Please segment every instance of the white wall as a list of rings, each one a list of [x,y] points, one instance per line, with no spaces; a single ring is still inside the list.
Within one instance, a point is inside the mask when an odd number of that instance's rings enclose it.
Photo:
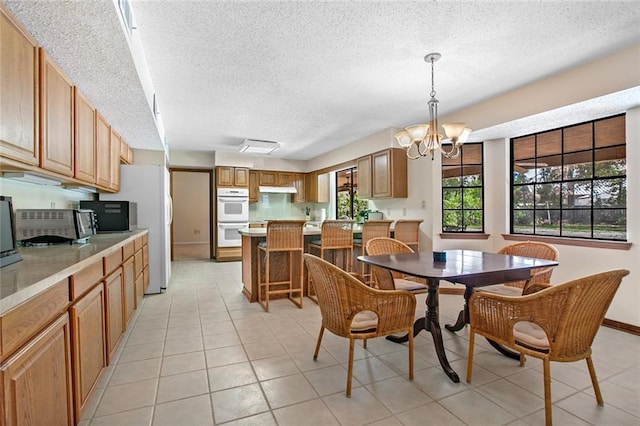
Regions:
[[[308,161],[308,167],[307,171],[311,171],[321,169],[339,164],[343,162],[356,159],[365,155],[392,147],[398,147],[392,136],[399,130],[392,128],[386,128],[378,132],[356,141],[348,145],[332,151]]]
[[[191,172],[173,171],[171,176],[172,180],[173,215],[173,244],[206,243],[210,242],[210,227],[209,218],[210,211],[208,191],[210,175],[205,172]]]
[[[258,170],[272,170],[298,172],[307,172],[307,161],[297,160],[291,160],[266,156],[255,156],[248,154],[243,154],[235,152],[218,152],[216,155],[215,166],[227,166],[246,167]]]

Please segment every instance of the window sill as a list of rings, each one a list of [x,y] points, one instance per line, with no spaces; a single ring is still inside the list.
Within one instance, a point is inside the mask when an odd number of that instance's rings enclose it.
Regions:
[[[475,240],[487,240],[490,236],[490,234],[478,233],[441,233],[439,235],[441,239],[454,239]]]
[[[534,235],[514,234],[501,234],[504,239],[510,241],[534,241],[543,242],[551,244],[584,247],[620,250],[629,250],[633,244],[629,242],[602,241],[598,240],[582,240],[570,238],[558,237],[546,237]]]

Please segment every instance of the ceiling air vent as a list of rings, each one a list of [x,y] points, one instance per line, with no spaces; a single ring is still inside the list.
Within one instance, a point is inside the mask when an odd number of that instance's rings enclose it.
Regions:
[[[266,155],[280,148],[280,144],[276,142],[250,139],[245,139],[238,147],[240,153],[262,154]]]

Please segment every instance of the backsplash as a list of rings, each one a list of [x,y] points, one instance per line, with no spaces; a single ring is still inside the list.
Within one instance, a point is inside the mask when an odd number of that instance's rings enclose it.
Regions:
[[[93,199],[93,194],[65,189],[58,186],[39,185],[31,183],[20,182],[10,179],[4,178],[0,178],[0,195],[8,196],[12,197],[13,209],[63,209],[78,208],[80,200],[89,200]]]
[[[311,212],[311,220],[320,220],[320,210],[327,207],[328,203],[293,203],[291,200],[291,194],[260,193],[258,202],[250,203],[249,208],[249,219],[251,222],[268,220],[273,219],[305,219],[305,211],[308,206]]]
[[[261,193],[260,192],[258,202],[250,203],[249,210],[249,217],[250,221],[257,221],[273,219],[304,219],[304,204],[295,204],[291,202],[291,194]]]

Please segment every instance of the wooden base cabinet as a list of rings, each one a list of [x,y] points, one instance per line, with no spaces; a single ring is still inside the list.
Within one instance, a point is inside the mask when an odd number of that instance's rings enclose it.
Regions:
[[[124,284],[123,292],[124,306],[124,316],[125,328],[133,314],[136,307],[136,299],[134,262],[134,258],[130,258],[123,263],[124,278],[123,276]],[[141,258],[142,256],[141,250],[139,251]],[[136,252],[136,257],[139,255]]]
[[[123,293],[123,286],[122,271],[119,267],[118,270],[111,275],[105,280],[106,318],[107,356],[107,364],[110,364],[114,351],[124,331]]]
[[[105,307],[104,288],[101,284],[97,286],[74,304],[70,309],[72,340],[73,344],[72,353],[74,380],[74,395],[75,417],[79,420],[88,399],[98,380],[103,369],[106,365],[105,336]]]
[[[0,424],[10,426],[46,425],[57,426],[73,426],[74,422],[71,370],[69,315],[65,313],[33,339],[17,353],[0,366],[0,394],[4,408],[1,413]]]

